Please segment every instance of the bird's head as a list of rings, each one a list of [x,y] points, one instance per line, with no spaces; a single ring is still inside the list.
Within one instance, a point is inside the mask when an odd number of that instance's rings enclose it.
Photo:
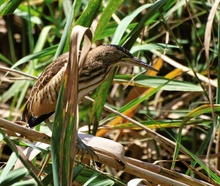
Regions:
[[[115,68],[113,67],[120,66],[128,66],[126,65],[133,66],[139,66],[150,70],[157,71],[156,69],[144,62],[133,56],[129,51],[124,48],[117,45],[102,45],[93,49],[88,53],[87,57],[83,66],[82,76],[88,74],[96,73],[99,71],[105,73],[109,72]]]

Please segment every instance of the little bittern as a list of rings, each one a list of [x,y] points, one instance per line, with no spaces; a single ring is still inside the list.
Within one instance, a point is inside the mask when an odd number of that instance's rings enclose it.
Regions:
[[[79,101],[90,92],[96,88],[105,81],[108,77],[110,73],[116,66],[127,65],[138,66],[157,71],[157,70],[133,56],[130,52],[123,48],[119,46],[115,45],[103,45],[89,51],[82,68],[81,74],[79,74],[79,78],[78,101]],[[25,108],[22,115],[22,120],[28,123],[31,128],[37,125],[48,118],[54,113],[59,90],[66,68],[68,60],[69,54],[65,53],[48,66],[42,73],[33,87],[29,98],[27,101]]]

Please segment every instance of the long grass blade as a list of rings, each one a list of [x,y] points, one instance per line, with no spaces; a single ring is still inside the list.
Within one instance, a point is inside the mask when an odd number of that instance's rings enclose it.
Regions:
[[[80,71],[79,67],[81,67],[90,48],[91,44],[92,35],[90,30],[86,28],[80,26],[76,26],[73,30],[71,35],[70,50],[68,64],[66,70],[62,87],[59,96],[53,128],[52,140],[51,144],[52,148],[53,170],[54,178],[54,185],[72,185],[73,171],[75,156],[77,152],[78,124],[78,74]],[[82,42],[83,36],[85,36],[84,43],[81,54],[80,56],[80,47]]]

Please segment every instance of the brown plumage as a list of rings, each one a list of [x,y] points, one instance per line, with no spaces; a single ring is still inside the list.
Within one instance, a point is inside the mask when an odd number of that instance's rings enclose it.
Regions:
[[[30,97],[27,101],[25,108],[22,114],[22,120],[28,123],[30,127],[34,127],[49,117],[54,113],[57,99],[60,87],[66,68],[68,60],[69,52],[62,55],[47,67],[40,76],[31,91]],[[80,101],[83,97],[96,88],[106,80],[110,73],[116,66],[123,65],[128,65],[139,66],[153,70],[157,70],[136,58],[130,53],[125,49],[116,45],[103,45],[91,50],[88,54],[84,63],[83,68],[79,76],[79,80],[78,101]]]

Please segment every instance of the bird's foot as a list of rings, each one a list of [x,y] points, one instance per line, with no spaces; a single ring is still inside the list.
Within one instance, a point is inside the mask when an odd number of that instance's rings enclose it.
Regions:
[[[98,169],[98,168],[95,162],[95,156],[97,160],[98,158],[98,157],[96,153],[95,153],[93,148],[87,145],[78,137],[78,145],[81,151],[82,151],[81,162],[85,154],[89,154],[90,155],[92,159],[92,163],[95,168]]]

